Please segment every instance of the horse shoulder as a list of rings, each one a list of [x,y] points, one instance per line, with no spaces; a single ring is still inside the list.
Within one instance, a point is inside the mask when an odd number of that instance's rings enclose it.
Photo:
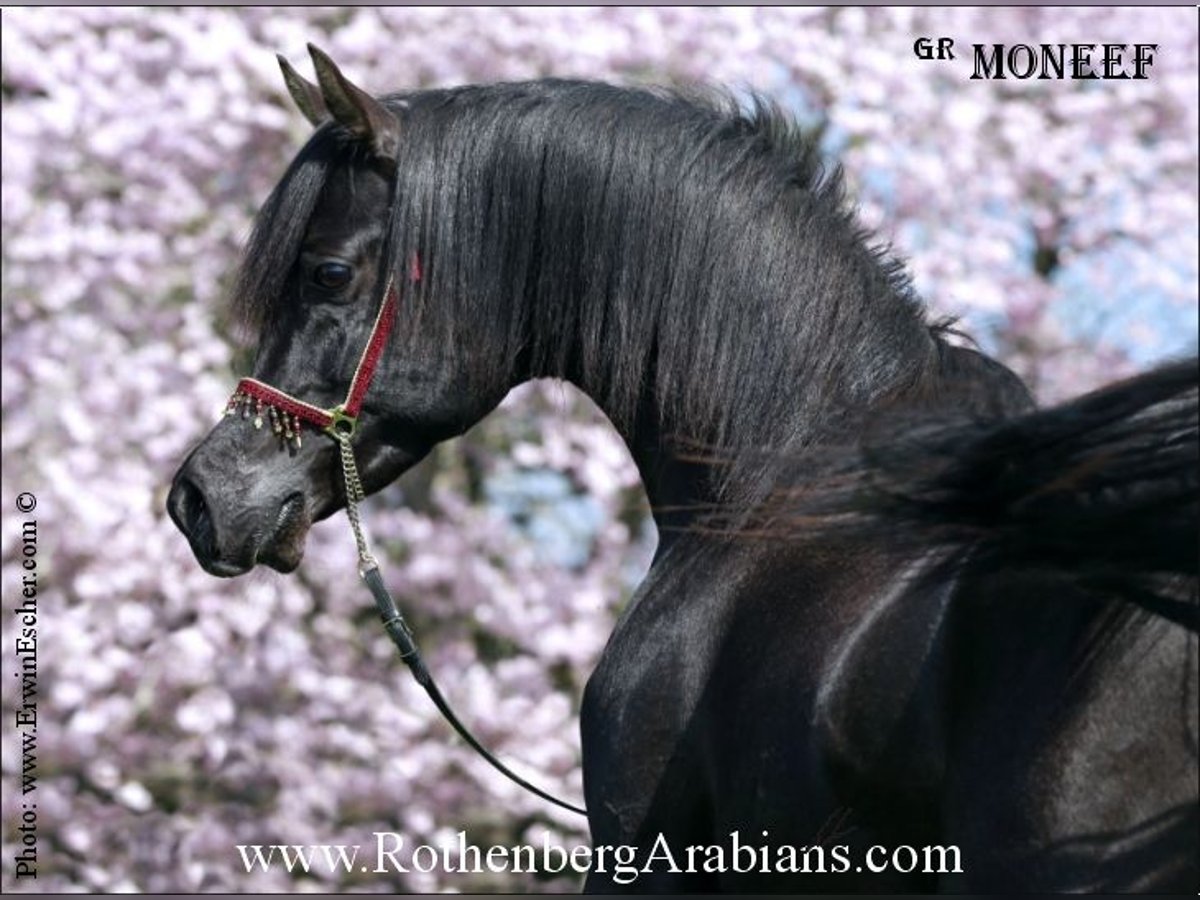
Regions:
[[[951,610],[959,579],[939,553],[929,553],[899,564],[892,577],[873,592],[869,605],[840,641],[825,672],[815,704],[815,728],[823,761],[839,796],[876,827],[911,841],[920,833],[933,837],[937,831],[937,801],[945,774]]]
[[[1187,629],[1132,606],[1038,573],[1002,573],[975,582],[956,610],[955,710],[945,796],[946,838],[960,845],[969,866],[951,888],[968,890],[977,885],[1044,891],[1130,891],[1194,889],[1199,874],[1194,850],[1200,840],[1197,776],[1197,636]]]
[[[583,735],[585,786],[594,840],[627,844],[654,819],[652,810],[683,772],[688,787],[673,798],[673,826],[695,831],[687,819],[701,815],[692,809],[701,786],[692,780],[693,761],[687,753],[685,737],[705,689],[738,587],[739,560],[725,549],[696,536],[678,538],[667,555],[658,559],[624,610],[585,689],[581,713]]]

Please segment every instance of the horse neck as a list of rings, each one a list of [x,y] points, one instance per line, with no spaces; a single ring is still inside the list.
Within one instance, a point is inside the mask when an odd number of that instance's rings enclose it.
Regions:
[[[887,375],[870,382],[869,373],[855,366],[835,366],[814,374],[797,365],[789,371],[771,373],[755,383],[748,383],[744,395],[732,403],[761,404],[764,393],[789,400],[763,416],[736,417],[733,410],[717,411],[732,423],[727,429],[719,419],[711,431],[697,431],[693,423],[679,420],[679,412],[704,405],[690,397],[659,392],[651,359],[632,415],[611,397],[606,384],[598,383],[575,365],[551,375],[568,380],[597,403],[620,433],[639,471],[660,536],[660,552],[678,536],[717,511],[733,512],[761,497],[778,455],[821,444],[826,432],[836,432],[841,440],[853,421],[869,415],[872,408],[886,406],[889,410],[926,404],[932,382],[943,377],[934,341],[918,340],[905,347],[905,364],[888,368]],[[766,320],[752,335],[760,342],[787,340],[787,334]],[[682,389],[702,394],[712,389],[708,373],[699,373]],[[895,354],[898,350],[881,335],[878,352]],[[815,395],[813,382],[820,382],[824,395]],[[922,324],[921,338],[928,337]]]
[[[590,384],[575,371],[567,376],[605,410],[623,438],[639,470],[664,544],[718,508],[736,514],[737,506],[753,503],[774,487],[772,479],[777,461],[812,450],[831,438],[842,446],[882,422],[913,423],[914,417],[967,415],[979,421],[1005,418],[1033,409],[1033,398],[1019,378],[1003,364],[975,350],[948,344],[935,327],[932,334],[921,324],[926,341],[908,344],[909,365],[899,369],[900,377],[880,378],[864,388],[861,369],[839,370],[843,378],[858,378],[860,383],[852,387],[834,380],[826,383],[825,404],[796,402],[797,417],[770,422],[732,437],[725,446],[705,446],[681,423],[672,421],[669,410],[689,408],[677,398],[657,396],[648,377],[632,420],[606,404],[603,386]],[[772,386],[781,396],[800,396],[812,386],[800,368],[796,383],[778,382]],[[761,340],[777,338],[779,332],[765,324]],[[708,380],[699,377],[690,385],[697,391],[707,390]],[[825,418],[824,424],[800,421],[802,414]]]

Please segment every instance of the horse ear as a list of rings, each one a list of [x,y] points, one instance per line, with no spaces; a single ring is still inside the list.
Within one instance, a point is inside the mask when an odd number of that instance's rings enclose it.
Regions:
[[[277,56],[288,91],[299,110],[312,125],[318,127],[326,122],[330,117],[319,88],[301,76],[280,53]]]
[[[359,138],[368,142],[376,157],[395,163],[399,149],[400,126],[398,118],[380,102],[350,82],[340,71],[329,56],[310,43],[308,48],[313,61],[325,105],[334,119]]]

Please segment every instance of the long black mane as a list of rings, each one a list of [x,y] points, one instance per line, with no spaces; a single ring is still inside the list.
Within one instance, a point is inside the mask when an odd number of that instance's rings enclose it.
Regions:
[[[545,80],[390,96],[386,102],[402,119],[402,140],[387,257],[383,264],[397,274],[416,258],[425,276],[416,286],[399,277],[405,337],[447,347],[458,367],[493,380],[498,373],[564,377],[589,388],[620,429],[633,428],[646,387],[652,386],[661,425],[678,444],[741,450],[811,442],[835,416],[916,385],[937,363],[938,340],[900,265],[855,223],[838,168],[823,165],[817,144],[776,107],[757,97],[744,110],[729,97],[619,88],[597,83]],[[237,290],[240,319],[267,324],[330,167],[349,164],[352,144],[333,126],[324,126],[300,153],[264,208],[246,253]],[[463,323],[488,339],[463,347]]]

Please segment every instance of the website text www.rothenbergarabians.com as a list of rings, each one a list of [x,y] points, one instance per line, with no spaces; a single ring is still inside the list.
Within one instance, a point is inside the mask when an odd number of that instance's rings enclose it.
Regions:
[[[770,834],[764,830],[761,839],[753,842],[736,830],[729,833],[727,842],[673,848],[661,834],[650,846],[614,845],[562,847],[545,836],[540,844],[478,846],[471,843],[466,832],[460,830],[452,841],[436,844],[410,842],[396,832],[375,832],[370,843],[327,845],[236,845],[247,873],[282,868],[294,874],[352,872],[378,875],[441,872],[456,874],[509,873],[515,874],[610,873],[617,884],[632,885],[641,875],[653,872],[694,873],[832,874],[889,872],[935,874],[963,872],[960,848],[953,845],[870,847],[857,858],[849,845],[823,845],[800,846],[767,843]]]

